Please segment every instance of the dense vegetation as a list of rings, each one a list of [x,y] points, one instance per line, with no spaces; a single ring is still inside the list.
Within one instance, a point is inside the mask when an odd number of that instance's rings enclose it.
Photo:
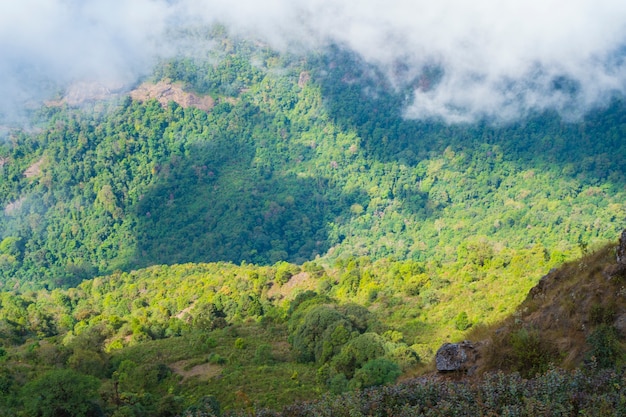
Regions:
[[[303,403],[287,407],[282,412],[262,411],[254,413],[240,413],[235,415],[274,417],[289,416],[383,417],[478,416],[484,415],[503,416],[574,416],[578,415],[599,416],[623,415],[626,411],[624,396],[624,374],[609,371],[593,372],[580,371],[568,372],[554,369],[531,380],[521,379],[518,374],[509,375],[501,373],[491,374],[478,383],[430,380],[421,378],[401,383],[395,386],[368,390],[346,394],[338,397],[327,397],[317,402]]]
[[[196,94],[212,96],[216,104],[208,111],[150,100],[122,99],[85,108],[43,107],[30,129],[12,131],[0,145],[0,343],[0,414],[149,416],[206,415],[220,405],[227,409],[278,408],[291,402],[385,384],[415,372],[441,342],[462,338],[467,330],[492,325],[512,313],[544,273],[616,237],[626,217],[626,105],[619,99],[576,122],[565,122],[556,114],[542,113],[513,125],[501,126],[486,120],[473,125],[446,125],[436,120],[414,121],[401,117],[407,93],[352,55],[336,47],[314,56],[281,55],[259,44],[230,39],[219,31],[213,33],[215,49],[205,56],[161,62],[148,82],[176,83]],[[429,383],[416,391],[412,385],[327,398],[313,404],[293,407],[286,415],[309,415],[320,407],[333,415],[422,415],[426,404],[490,413],[514,412],[509,402],[531,393],[538,401],[519,405],[519,416],[537,409],[589,410],[621,406],[620,374],[564,373],[554,370],[533,382],[500,375],[475,386]],[[554,405],[545,403],[553,379],[582,388],[596,382],[604,397],[553,397]],[[496,384],[506,384],[501,403],[487,405],[484,393]],[[536,341],[535,329],[517,329],[520,343]],[[437,83],[437,74],[424,73],[412,86]],[[367,407],[384,402],[379,395],[394,403],[377,414]],[[402,403],[394,394],[412,391],[416,401]],[[596,337],[618,341],[616,334],[599,332]],[[548,370],[551,357],[534,370]],[[604,345],[591,338],[580,346]]]
[[[69,415],[154,416],[187,415],[219,415],[221,411],[282,415],[260,410],[284,408],[284,415],[352,415],[468,415],[513,412],[517,415],[535,415],[539,410],[566,415],[595,411],[602,415],[623,409],[623,336],[612,323],[626,311],[623,301],[624,268],[615,268],[614,246],[609,246],[547,275],[509,319],[487,326],[476,326],[470,335],[473,340],[487,339],[478,371],[487,375],[461,383],[430,377],[413,379],[392,388],[369,389],[394,382],[404,371],[408,376],[423,366],[416,351],[429,330],[423,321],[420,334],[403,333],[392,322],[411,323],[410,315],[418,316],[420,309],[437,317],[447,305],[424,306],[419,297],[402,293],[402,282],[387,274],[387,264],[350,265],[338,270],[327,270],[310,261],[300,268],[284,262],[267,267],[221,263],[160,266],[127,273],[121,272],[87,281],[72,289],[41,290],[24,294],[2,293],[0,315],[0,409],[4,414],[47,415],[44,410],[72,409]],[[370,283],[383,282],[376,297],[364,302],[354,282],[355,270]],[[473,325],[464,313],[436,326],[445,332],[465,330]],[[559,370],[554,366],[578,367],[586,360],[584,367],[571,373]],[[490,373],[495,369],[510,371],[510,375]]]
[[[309,290],[303,291],[294,299],[284,299],[280,292],[292,279],[307,287],[317,287],[326,277],[323,269],[310,264],[302,273],[286,263],[271,267],[235,266],[231,264],[213,263],[151,268],[131,273],[119,273],[87,281],[70,290],[39,291],[22,295],[4,293],[1,300],[0,330],[3,370],[1,388],[5,399],[1,405],[5,410],[49,407],[28,397],[33,385],[47,392],[57,379],[66,379],[71,387],[84,382],[101,390],[98,405],[108,413],[132,412],[136,415],[168,415],[204,397],[215,395],[226,408],[238,405],[243,395],[255,406],[275,406],[298,398],[304,399],[327,390],[337,392],[394,381],[402,372],[418,364],[418,355],[408,346],[400,332],[389,328],[364,307]],[[65,374],[58,374],[58,367],[67,369]],[[219,377],[206,384],[206,378]]]
[[[207,61],[187,59],[164,63],[155,71],[155,79],[181,80],[190,89],[215,96],[216,105],[209,113],[172,103],[164,108],[155,101],[138,102],[125,98],[122,103],[90,112],[61,108],[45,108],[40,130],[14,132],[0,148],[0,203],[4,208],[0,220],[2,282],[10,288],[26,285],[70,286],[98,274],[166,263],[229,261],[269,265],[281,260],[300,264],[321,255],[330,260],[361,256],[445,263],[459,261],[483,267],[487,261],[505,263],[520,249],[535,245],[559,262],[580,254],[577,243],[596,244],[615,237],[624,216],[624,105],[619,101],[577,123],[565,123],[554,114],[542,114],[517,125],[501,127],[488,124],[451,126],[401,119],[403,93],[385,86],[383,78],[364,70],[364,64],[340,51],[330,51],[322,58],[297,59],[223,39],[223,46]]]

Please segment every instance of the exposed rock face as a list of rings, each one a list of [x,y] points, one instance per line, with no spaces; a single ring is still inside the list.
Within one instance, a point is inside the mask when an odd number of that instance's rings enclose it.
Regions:
[[[616,278],[626,278],[626,230],[624,230],[621,235],[618,246],[616,252],[616,257],[617,263],[609,266],[605,268],[604,273],[605,277],[610,280]]]
[[[619,245],[617,249],[617,262],[620,264],[626,264],[626,230],[624,230],[621,235],[619,242]]]
[[[309,82],[311,77],[309,72],[308,71],[304,71],[300,73],[298,84],[299,87],[302,88]]]
[[[132,99],[140,101],[144,101],[155,98],[164,107],[168,105],[169,101],[175,102],[184,108],[191,107],[195,107],[202,110],[208,111],[213,107],[215,103],[212,97],[208,96],[200,96],[184,91],[181,85],[176,83],[173,84],[165,81],[159,81],[157,84],[147,83],[142,84],[130,93]]]
[[[470,372],[475,368],[478,357],[478,352],[475,345],[467,340],[460,343],[446,343],[439,348],[435,356],[437,370],[440,372],[456,372],[460,371],[465,372]]]
[[[622,314],[615,320],[614,325],[614,326],[622,337],[626,337],[626,314]]]
[[[531,288],[529,292],[529,296],[534,299],[538,298],[543,299],[552,282],[560,280],[560,273],[555,267],[548,272],[548,274],[543,276],[535,287]]]

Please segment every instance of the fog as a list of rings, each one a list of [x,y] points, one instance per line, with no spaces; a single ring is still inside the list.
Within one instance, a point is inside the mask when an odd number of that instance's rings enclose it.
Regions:
[[[265,0],[233,0],[229,2],[209,0],[22,0],[0,4],[0,115],[17,117],[23,108],[58,93],[63,87],[79,81],[96,82],[114,89],[132,85],[141,76],[149,73],[156,59],[171,56],[178,48],[168,35],[175,28],[221,22],[235,33],[260,38],[279,49],[306,50],[336,44],[352,49],[366,61],[378,66],[397,87],[413,86],[404,115],[411,118],[442,118],[449,122],[471,121],[483,117],[505,120],[514,120],[534,111],[554,108],[566,117],[575,119],[591,108],[604,105],[613,95],[623,93],[626,88],[626,2],[603,0],[561,0],[489,1],[441,0],[437,2],[394,0],[363,0],[356,2],[341,0]],[[436,83],[425,86],[415,81],[426,68],[437,68],[442,74]]]

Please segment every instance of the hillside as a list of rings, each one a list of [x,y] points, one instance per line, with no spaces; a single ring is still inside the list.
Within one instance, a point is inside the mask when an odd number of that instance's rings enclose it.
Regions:
[[[623,231],[619,246],[610,245],[551,271],[532,288],[527,297],[508,320],[499,324],[496,332],[486,343],[482,370],[499,370],[518,371],[531,376],[538,372],[545,372],[551,364],[571,369],[590,363],[602,368],[621,367],[623,362],[626,304],[624,300],[625,267],[626,231]]]
[[[270,415],[310,415],[311,409],[336,415],[398,415],[421,410],[442,413],[466,411],[502,413],[504,409],[517,409],[524,415],[535,415],[540,410],[565,410],[566,415],[600,406],[604,415],[615,413],[622,389],[624,350],[624,264],[616,263],[615,245],[610,245],[550,272],[533,288],[514,314],[488,326],[480,325],[456,338],[475,340],[479,361],[468,366],[473,372],[433,377],[428,357],[419,357],[409,335],[390,325],[389,315],[416,314],[420,308],[416,302],[413,308],[383,301],[397,291],[390,276],[377,278],[390,289],[378,301],[359,304],[351,293],[350,270],[326,270],[310,262],[301,270],[285,262],[274,267],[240,266],[224,263],[163,266],[88,280],[71,290],[42,290],[22,295],[2,293],[0,314],[1,410],[5,413],[32,413],[70,402],[107,415],[162,416],[219,410],[250,414],[263,409],[284,410]],[[361,274],[375,276],[376,265],[361,266]],[[371,388],[392,383],[403,373],[402,383],[391,387]],[[461,329],[462,319],[455,317],[454,324]],[[418,298],[403,300],[409,306]],[[383,402],[388,407],[374,412]],[[626,244],[622,237],[621,257]],[[591,386],[597,395],[588,395]],[[322,396],[328,392],[341,396]],[[54,390],[60,385],[63,395]]]
[[[380,70],[338,46],[300,55],[275,51],[262,42],[251,42],[214,31],[197,35],[214,47],[204,55],[165,59],[131,91],[110,96],[98,89],[91,98],[68,89],[65,98],[42,107],[24,129],[9,129],[0,148],[0,414],[32,415],[71,403],[76,415],[141,416],[201,415],[216,407],[250,413],[266,408],[278,410],[297,401],[322,399],[310,407],[336,407],[328,402],[370,404],[359,390],[404,380],[406,384],[369,393],[396,398],[426,389],[434,396],[420,403],[424,410],[447,390],[451,404],[482,390],[479,378],[468,392],[439,379],[410,379],[427,372],[440,344],[467,339],[482,342],[478,376],[499,370],[521,373],[487,379],[492,389],[503,380],[511,388],[540,372],[542,376],[522,382],[534,397],[554,377],[583,384],[569,369],[608,368],[618,373],[589,375],[612,401],[623,393],[615,385],[623,360],[623,271],[615,266],[613,241],[626,224],[626,104],[618,94],[609,104],[574,120],[546,110],[508,124],[487,118],[471,124],[448,124],[439,119],[412,120],[404,114],[411,86],[436,84],[439,74],[427,69],[404,87],[393,84]],[[579,409],[592,409],[597,399],[583,398]]]
[[[580,245],[596,247],[619,232],[624,215],[624,145],[621,139],[625,109],[620,99],[577,122],[565,122],[553,113],[538,114],[528,120],[500,127],[487,121],[473,125],[448,125],[435,121],[414,121],[402,118],[403,93],[387,84],[383,76],[343,50],[329,49],[321,56],[284,56],[260,45],[225,38],[206,60],[186,58],[162,63],[153,75],[154,97],[145,92],[114,102],[78,108],[52,106],[41,110],[37,129],[12,131],[0,148],[0,200],[1,282],[8,288],[68,287],[93,276],[161,264],[225,261],[270,265],[281,260],[300,264],[320,256],[328,263],[357,257],[407,259],[444,265],[458,264],[466,280],[474,280],[495,264],[506,265],[522,250],[532,247],[545,253],[548,263],[556,264],[580,255]],[[166,101],[165,90],[210,103],[207,111]]]
[[[513,415],[526,416],[549,415],[586,415],[611,416],[624,414],[624,374],[625,345],[624,319],[626,308],[623,289],[626,278],[626,231],[623,231],[618,245],[611,244],[550,272],[533,288],[514,314],[501,322],[468,332],[467,336],[476,342],[464,342],[477,351],[477,361],[463,364],[465,371],[407,379],[393,386],[381,387],[286,407],[280,412],[258,412],[253,415],[290,416],[326,415],[341,416],[426,416]]]

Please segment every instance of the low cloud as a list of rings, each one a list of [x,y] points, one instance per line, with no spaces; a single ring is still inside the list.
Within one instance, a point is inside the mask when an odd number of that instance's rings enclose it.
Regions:
[[[18,2],[4,2],[0,7],[0,115],[13,119],[19,116],[23,108],[36,106],[41,100],[50,98],[62,88],[74,82],[91,82],[117,87],[131,82],[149,69],[158,51],[158,46],[167,25],[171,10],[166,4],[147,0],[83,0],[22,0]]]
[[[398,87],[412,86],[411,100],[404,113],[411,118],[442,118],[450,122],[470,121],[480,117],[513,120],[533,111],[554,109],[571,118],[576,118],[592,107],[603,105],[613,95],[626,90],[626,3],[606,0],[530,0],[476,1],[444,0],[437,2],[394,0],[363,0],[357,3],[341,0],[306,0],[297,2],[285,0],[235,0],[228,2],[213,0],[24,0],[0,5],[0,113],[8,114],[18,108],[16,104],[38,99],[71,82],[89,80],[113,84],[128,84],[149,71],[156,58],[171,55],[177,48],[166,37],[170,30],[182,26],[222,22],[235,32],[262,38],[277,48],[317,48],[333,43],[352,49],[370,63],[379,66]],[[425,70],[436,67],[440,76],[430,84],[417,82]],[[398,75],[398,65],[405,69]]]

